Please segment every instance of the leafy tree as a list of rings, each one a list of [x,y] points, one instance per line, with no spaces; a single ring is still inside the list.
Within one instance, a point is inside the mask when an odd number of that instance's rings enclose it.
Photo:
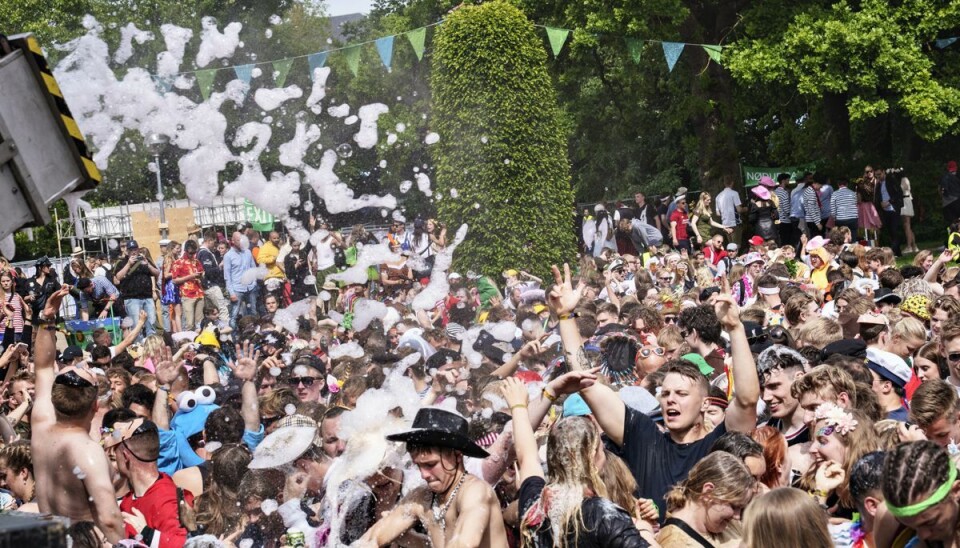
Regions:
[[[566,154],[566,135],[554,91],[545,67],[546,53],[532,24],[516,7],[498,0],[478,6],[464,6],[452,12],[436,34],[431,84],[434,104],[433,126],[441,137],[436,152],[437,191],[447,197],[438,204],[440,217],[454,223],[468,223],[471,233],[458,252],[457,267],[494,275],[506,268],[521,268],[544,274],[547,265],[572,259],[576,247],[572,227],[572,194],[569,184],[569,166]]]

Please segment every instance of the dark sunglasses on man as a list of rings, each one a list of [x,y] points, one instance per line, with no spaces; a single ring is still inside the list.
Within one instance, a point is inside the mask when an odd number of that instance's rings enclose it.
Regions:
[[[313,377],[290,377],[286,380],[290,386],[295,387],[302,383],[304,387],[311,387],[317,379]]]

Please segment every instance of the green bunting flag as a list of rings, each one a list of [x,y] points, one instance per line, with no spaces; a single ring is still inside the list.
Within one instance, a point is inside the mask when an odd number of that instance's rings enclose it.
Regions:
[[[426,31],[426,27],[420,28],[407,32],[406,35],[417,56],[418,60],[422,60],[424,52]]]
[[[355,45],[347,47],[343,50],[347,64],[354,76],[358,75],[360,59],[361,49],[360,45]]]
[[[204,101],[208,99],[217,73],[219,69],[206,69],[196,71],[196,78]]]
[[[643,40],[635,38],[626,38],[626,43],[628,51],[631,57],[635,63],[639,63],[641,59],[642,52],[644,44]]]
[[[288,74],[293,63],[293,59],[283,59],[285,60],[274,61],[272,64],[275,76],[275,82],[278,87],[283,87]]]
[[[555,58],[558,56],[569,36],[571,31],[567,29],[549,27],[545,27],[550,44]]]
[[[721,60],[722,46],[716,45],[703,45],[702,47],[706,52],[711,60],[719,65],[722,65]]]

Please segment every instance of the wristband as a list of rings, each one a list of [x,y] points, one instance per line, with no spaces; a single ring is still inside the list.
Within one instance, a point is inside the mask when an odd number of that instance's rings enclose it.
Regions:
[[[158,385],[158,390],[161,390],[165,392],[169,393],[171,388],[170,387],[169,385]]]
[[[559,320],[564,321],[562,320],[573,319],[580,317],[580,313],[574,312],[576,313],[568,314],[564,314],[558,315]]]
[[[515,404],[510,407],[511,411],[512,411],[515,409],[520,408],[527,409],[527,404]]]
[[[556,402],[558,397],[554,395],[549,392],[547,387],[542,388],[542,395],[547,398],[550,402]]]

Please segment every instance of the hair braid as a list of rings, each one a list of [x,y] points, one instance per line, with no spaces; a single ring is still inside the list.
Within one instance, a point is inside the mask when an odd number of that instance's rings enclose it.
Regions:
[[[889,453],[884,464],[884,476],[882,488],[885,499],[894,506],[906,506],[914,503],[920,498],[932,492],[947,479],[950,460],[945,450],[929,440],[910,443],[902,444]]]

